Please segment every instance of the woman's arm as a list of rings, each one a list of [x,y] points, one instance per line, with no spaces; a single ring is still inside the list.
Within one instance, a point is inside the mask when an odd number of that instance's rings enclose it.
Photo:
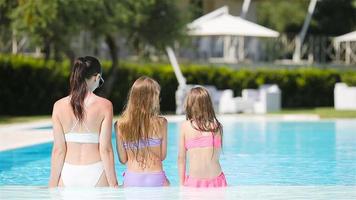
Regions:
[[[186,153],[185,144],[184,125],[183,123],[180,129],[179,144],[178,159],[178,163],[179,181],[180,185],[183,185],[185,180],[186,170]]]
[[[66,147],[63,128],[57,115],[58,115],[58,103],[55,103],[53,109],[52,115],[53,133],[53,137],[54,139],[52,151],[51,162],[51,170],[50,174],[49,187],[57,187],[59,182],[60,177],[64,162],[66,153]]]
[[[116,174],[114,166],[114,159],[112,145],[112,128],[113,112],[113,108],[111,102],[107,105],[107,107],[105,114],[104,119],[101,126],[99,144],[100,155],[103,162],[104,167],[109,186],[113,187],[117,187],[118,185]]]
[[[161,159],[162,161],[165,160],[167,153],[167,121],[166,119],[162,117],[162,135],[161,152]]]
[[[124,149],[123,139],[121,134],[118,128],[118,122],[116,122],[114,127],[115,129],[116,134],[116,138],[117,150],[120,163],[125,164],[127,163],[128,159],[127,153],[125,147]]]

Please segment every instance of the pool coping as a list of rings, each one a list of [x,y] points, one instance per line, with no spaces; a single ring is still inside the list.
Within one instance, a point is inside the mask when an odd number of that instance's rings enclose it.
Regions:
[[[48,188],[45,186],[0,186],[0,193],[7,199],[22,199],[25,197],[29,197],[39,199],[81,199],[85,198],[94,199],[142,199],[143,196],[149,199],[228,199],[269,199],[273,200],[288,199],[355,199],[356,195],[356,186],[316,186],[312,185],[308,186],[277,186],[271,185],[267,186],[259,185],[239,185],[237,186],[231,186],[224,188],[189,188],[176,186],[152,188],[139,188],[135,187],[129,188],[81,188]]]
[[[51,126],[51,122],[50,118],[46,119],[42,119],[30,122],[25,122],[6,124],[0,124],[0,152],[3,151],[15,149],[38,144],[51,142],[53,139],[52,132],[47,129],[35,129],[39,127]],[[222,115],[218,115],[217,118],[223,121],[236,121],[234,120],[243,121],[300,121],[319,121],[352,120],[356,120],[356,119],[320,119],[319,115],[311,114],[282,114],[256,115],[234,114],[227,114]],[[179,122],[185,120],[185,115],[164,115],[169,122]],[[116,120],[116,117],[113,119]]]
[[[13,123],[9,124],[4,124],[0,125],[0,151],[10,150],[19,148],[38,144],[50,142],[53,140],[52,134],[48,130],[34,129],[37,127],[41,127],[51,125],[51,119],[44,119],[46,120],[41,119],[41,120],[30,122]]]

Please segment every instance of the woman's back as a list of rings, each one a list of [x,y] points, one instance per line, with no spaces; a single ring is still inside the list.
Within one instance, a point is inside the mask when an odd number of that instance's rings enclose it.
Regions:
[[[109,101],[103,98],[97,96],[91,93],[85,100],[84,108],[85,112],[85,117],[81,123],[75,116],[72,108],[70,102],[70,96],[66,97],[58,101],[55,105],[60,110],[57,115],[63,130],[64,136],[66,141],[67,149],[65,161],[69,163],[78,165],[94,163],[100,160],[99,143],[100,131],[106,112],[112,104]],[[89,140],[85,136],[90,136]],[[82,141],[84,136],[84,141]],[[94,142],[91,140],[96,140]]]
[[[54,140],[53,144],[51,160],[51,172],[49,184],[50,187],[65,186],[78,186],[82,187],[87,186],[91,187],[98,186],[117,186],[117,181],[114,166],[114,162],[111,139],[112,133],[112,123],[113,111],[111,102],[103,98],[96,96],[93,92],[105,82],[102,76],[101,64],[95,57],[88,56],[76,58],[72,69],[69,82],[70,89],[69,96],[63,98],[59,100],[54,104],[52,113],[53,133]]]

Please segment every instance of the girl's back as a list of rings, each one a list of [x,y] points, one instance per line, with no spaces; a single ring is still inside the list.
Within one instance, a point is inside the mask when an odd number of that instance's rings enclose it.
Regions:
[[[164,139],[167,133],[167,120],[162,117],[157,117],[152,120],[151,124],[155,127],[154,130],[147,134],[149,139],[147,140],[141,137],[140,142],[133,141],[128,138],[126,138],[122,131],[117,127],[121,127],[121,123],[119,119],[116,130],[118,130],[119,142],[118,148],[123,147],[127,155],[127,162],[126,164],[128,169],[133,172],[148,172],[161,171],[163,170],[162,161],[165,157],[165,153],[162,149],[162,145],[166,145]]]
[[[186,121],[182,123],[180,133],[178,162],[178,166],[180,181],[181,185],[192,187],[223,187],[227,185],[225,177],[221,169],[219,158],[222,142],[223,129],[221,124],[216,117],[209,93],[204,87],[197,86],[193,88],[188,92],[185,104],[186,117]],[[188,167],[188,174],[186,171],[187,159],[189,164]]]
[[[198,178],[212,178],[218,176],[221,172],[221,167],[219,161],[220,154],[221,148],[221,136],[219,131],[215,132],[210,132],[200,131],[195,128],[191,121],[185,121],[182,125],[183,132],[184,136],[184,145],[187,150],[187,152],[189,163],[189,172],[190,176]]]
[[[127,166],[126,172],[124,174],[124,186],[129,187],[164,186],[170,184],[163,169],[162,162],[165,159],[167,150],[167,122],[165,118],[159,116],[159,104],[160,86],[156,81],[148,77],[140,77],[135,81],[130,90],[126,107],[116,125],[117,141],[117,145],[120,162]]]

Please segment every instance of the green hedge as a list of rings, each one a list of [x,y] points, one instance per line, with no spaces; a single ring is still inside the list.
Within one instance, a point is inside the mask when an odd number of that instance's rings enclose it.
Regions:
[[[260,85],[267,83],[274,83],[278,84],[282,91],[282,99],[283,107],[308,107],[333,106],[333,89],[336,82],[343,81],[351,85],[356,85],[356,72],[350,71],[340,71],[327,69],[307,68],[301,68],[292,70],[282,69],[260,69],[254,70],[244,69],[236,70],[226,67],[221,67],[190,65],[182,66],[183,73],[189,84],[214,85],[221,89],[232,88],[236,95],[240,95],[243,88],[256,88]],[[10,56],[0,55],[0,115],[15,115],[48,114],[51,112],[53,103],[58,99],[66,95],[68,91],[68,79],[70,66],[68,62],[58,63],[51,61],[45,62],[41,59],[37,59],[19,56]],[[175,91],[178,85],[171,66],[166,64],[129,63],[123,62],[121,64],[112,94],[109,98],[113,103],[115,107],[115,113],[120,113],[124,105],[129,88],[136,78],[142,75],[150,76],[156,79],[160,83],[162,88],[161,99],[161,110],[164,112],[175,110]],[[104,77],[106,77],[106,70],[110,63],[104,61]]]
[[[0,55],[0,115],[20,115],[43,114],[51,113],[53,104],[56,100],[63,96],[68,90],[67,82],[68,72],[66,73],[62,64],[63,63],[45,62],[42,60],[19,56],[8,56]]]

